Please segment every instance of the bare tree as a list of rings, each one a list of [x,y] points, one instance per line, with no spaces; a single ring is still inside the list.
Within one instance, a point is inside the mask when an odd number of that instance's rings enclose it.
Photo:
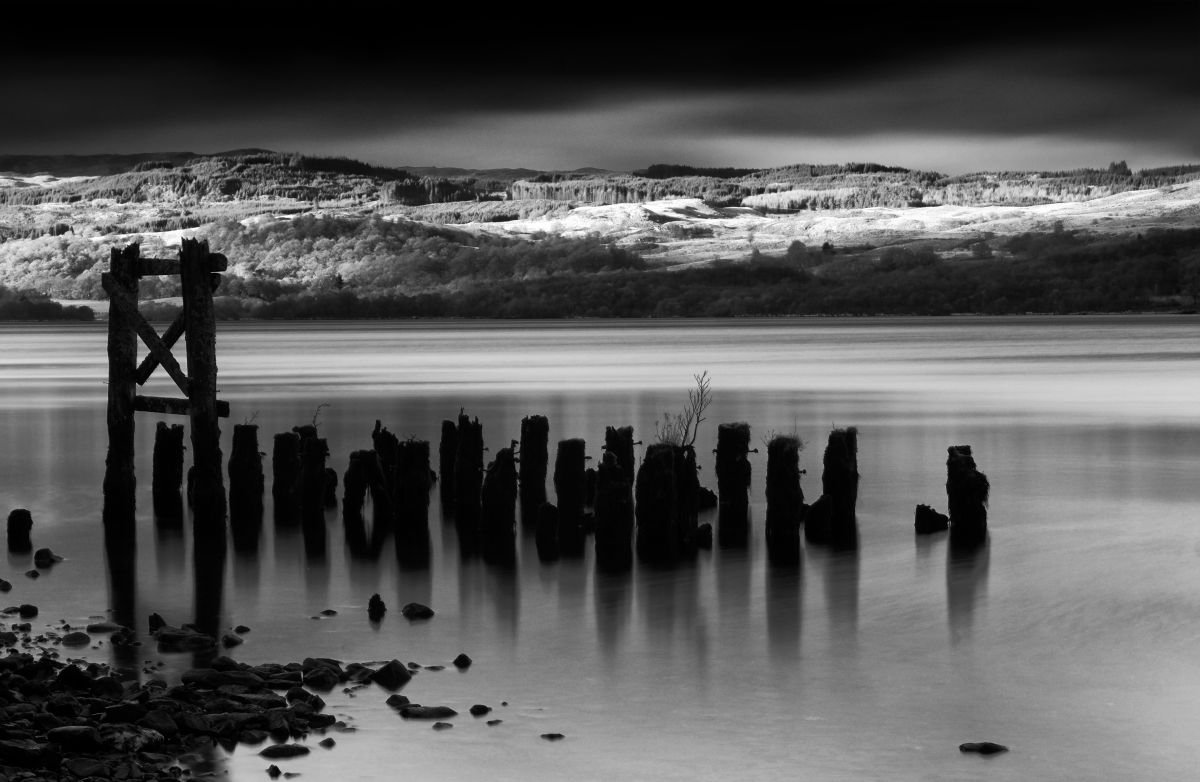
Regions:
[[[660,443],[689,447],[694,445],[700,423],[707,419],[702,416],[712,401],[710,386],[711,382],[707,370],[694,376],[695,386],[688,391],[688,402],[681,412],[674,414],[664,413],[662,422],[656,423],[656,436]]]

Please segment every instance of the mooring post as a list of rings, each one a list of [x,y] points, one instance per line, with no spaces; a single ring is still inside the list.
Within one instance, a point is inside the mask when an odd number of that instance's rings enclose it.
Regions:
[[[136,478],[134,468],[134,420],[137,370],[136,355],[138,337],[134,322],[122,308],[113,306],[110,310],[108,322],[108,349],[109,364],[107,420],[109,443],[103,487],[106,523],[119,518],[130,522],[135,505]],[[138,276],[136,266],[139,255],[139,246],[133,243],[122,250],[112,249],[108,275],[112,282],[136,301],[138,293]]]
[[[180,253],[180,268],[188,368],[188,391],[193,457],[196,474],[195,510],[197,519],[207,524],[223,524],[226,511],[217,399],[216,327],[212,293],[215,285],[207,242],[183,238]]]

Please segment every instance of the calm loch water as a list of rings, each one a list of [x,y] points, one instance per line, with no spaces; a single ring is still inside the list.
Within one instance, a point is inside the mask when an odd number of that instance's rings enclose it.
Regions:
[[[368,447],[376,418],[398,434],[437,441],[441,421],[465,410],[479,419],[492,452],[517,439],[522,416],[539,413],[550,418],[552,440],[583,436],[597,458],[605,425],[634,425],[639,439],[653,441],[655,420],[681,406],[695,373],[709,371],[715,400],[698,440],[702,483],[715,489],[712,454],[717,422],[745,420],[754,428],[752,538],[749,549],[703,551],[693,566],[612,576],[596,573],[592,557],[542,566],[526,536],[514,571],[463,560],[433,492],[429,567],[401,567],[388,549],[377,559],[355,559],[343,548],[340,515],[328,512],[328,554],[310,558],[297,527],[274,528],[270,500],[257,556],[231,552],[218,582],[193,578],[190,526],[155,522],[149,497],[153,415],[138,418],[139,513],[134,585],[113,585],[106,568],[99,497],[105,450],[105,333],[103,323],[0,327],[0,509],[28,507],[35,518],[34,541],[68,558],[39,580],[26,579],[30,558],[7,554],[8,602],[39,604],[43,622],[83,620],[117,606],[143,621],[153,611],[178,625],[218,600],[222,625],[253,628],[232,656],[249,662],[297,660],[305,656],[446,665],[461,651],[476,660],[468,672],[424,670],[403,690],[414,702],[451,705],[462,713],[447,732],[396,717],[377,688],[327,695],[328,708],[356,730],[334,734],[338,747],[279,765],[313,779],[678,780],[707,779],[1178,779],[1193,776],[1200,720],[1200,319],[1163,317],[687,322],[683,323],[221,324],[218,337],[221,396],[232,405],[232,423],[254,420],[268,454],[272,434],[316,419],[341,473],[352,450]],[[769,567],[762,535],[767,432],[798,432],[807,498],[819,495],[820,454],[831,426],[860,427],[859,551],[842,554],[807,546],[798,571]],[[945,509],[945,448],[969,443],[992,485],[990,546],[973,557],[951,558],[944,537],[915,539],[911,519],[917,502]],[[244,746],[213,759],[218,777],[258,781],[268,763]],[[1004,742],[1013,751],[990,759],[958,753],[959,742]],[[141,652],[171,677],[190,666],[187,655],[156,655],[149,644]],[[397,610],[414,600],[438,611],[432,621],[410,624]],[[366,600],[378,591],[391,610],[377,627],[367,623]],[[474,702],[494,706],[495,727],[465,713]],[[104,644],[88,657],[111,660]]]

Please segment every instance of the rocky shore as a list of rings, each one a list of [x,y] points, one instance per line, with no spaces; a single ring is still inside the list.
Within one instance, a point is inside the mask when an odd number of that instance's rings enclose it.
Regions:
[[[381,664],[346,663],[328,658],[306,658],[302,662],[246,664],[217,653],[218,640],[191,627],[170,627],[153,615],[151,635],[162,652],[191,651],[200,667],[185,671],[177,684],[155,676],[153,666],[140,670],[71,658],[62,655],[73,647],[86,647],[105,634],[116,651],[126,649],[136,661],[138,643],[132,629],[103,621],[83,628],[61,625],[38,632],[26,621],[0,626],[0,644],[9,648],[0,658],[0,782],[91,779],[132,780],[173,780],[204,777],[204,769],[214,767],[218,748],[231,751],[239,745],[261,745],[264,772],[271,777],[287,776],[273,761],[307,755],[315,745],[330,750],[336,743],[332,736],[307,744],[311,736],[354,729],[325,712],[321,693],[377,686],[392,694],[387,703],[406,719],[445,719],[458,713],[449,707],[416,704],[397,692],[424,666],[392,660]],[[470,666],[470,658],[460,654],[453,662],[460,669]],[[489,708],[478,704],[471,713],[486,714]]]

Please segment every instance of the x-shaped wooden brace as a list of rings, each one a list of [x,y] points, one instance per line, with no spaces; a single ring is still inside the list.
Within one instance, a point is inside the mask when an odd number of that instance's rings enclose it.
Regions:
[[[143,385],[157,366],[162,365],[185,397],[189,395],[189,381],[170,349],[185,331],[183,312],[178,315],[161,338],[139,312],[136,300],[127,289],[119,284],[108,274],[103,274],[102,286],[110,298],[110,306],[117,307],[133,326],[150,352],[137,369],[136,378],[139,385]]]

